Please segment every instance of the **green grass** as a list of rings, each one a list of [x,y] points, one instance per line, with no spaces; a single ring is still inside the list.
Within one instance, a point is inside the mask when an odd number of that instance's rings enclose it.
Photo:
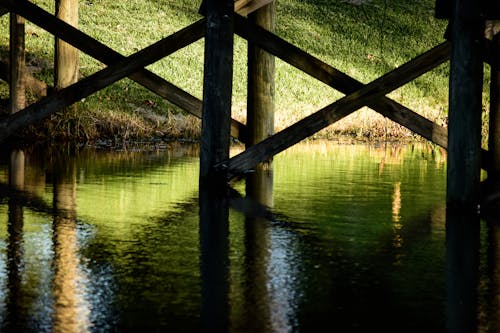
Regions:
[[[367,83],[442,42],[447,22],[434,18],[434,0],[374,0],[358,5],[345,0],[278,0],[277,4],[276,33],[281,37],[358,80]],[[162,135],[170,137],[199,137],[200,122],[127,78],[81,101],[67,116],[57,115],[50,126],[54,131],[64,133],[63,137],[75,136],[90,139],[102,136],[121,138]],[[134,0],[122,1],[100,0],[81,0],[79,29],[124,55],[131,54],[201,18],[198,12],[199,0]],[[336,91],[277,59],[276,66],[276,131],[281,129],[341,97]],[[442,124],[446,124],[448,89],[448,64],[444,64],[392,93],[391,97],[425,116]],[[203,39],[148,67],[152,71],[201,99],[203,74]],[[363,137],[412,136],[408,132],[370,110],[363,109],[318,133],[315,137],[328,138],[342,133]],[[28,22],[26,42],[29,63],[37,64],[36,76],[52,84],[53,36]],[[235,36],[233,99],[233,116],[244,122],[246,105],[246,41]],[[82,53],[80,59],[82,78],[105,66]],[[5,57],[8,42],[7,15],[0,19],[0,53]],[[35,0],[36,4],[53,13],[53,0]],[[6,99],[6,84],[1,84],[0,93]]]

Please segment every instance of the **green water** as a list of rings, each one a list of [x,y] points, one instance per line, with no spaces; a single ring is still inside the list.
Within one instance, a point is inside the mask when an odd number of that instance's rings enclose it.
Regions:
[[[478,219],[477,255],[472,268],[478,275],[472,279],[460,278],[464,266],[453,248],[452,233],[446,229],[446,154],[439,148],[428,145],[361,145],[316,142],[301,144],[274,157],[273,173],[253,174],[254,181],[239,180],[231,185],[234,190],[229,199],[211,198],[204,200],[198,189],[198,145],[185,144],[139,147],[110,151],[94,147],[41,149],[33,148],[1,154],[0,253],[0,332],[190,332],[209,331],[250,332],[366,332],[376,330],[388,332],[454,332],[456,327],[472,327],[479,332],[497,332],[500,328],[500,233],[498,225]]]

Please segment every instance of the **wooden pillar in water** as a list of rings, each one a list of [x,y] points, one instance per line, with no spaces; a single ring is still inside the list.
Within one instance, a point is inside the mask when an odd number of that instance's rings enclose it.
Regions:
[[[489,137],[489,145],[488,149],[492,160],[490,173],[493,173],[495,179],[500,180],[500,59],[500,33],[498,33],[493,36],[492,43],[494,47],[493,52],[491,68],[490,100],[490,114]]]
[[[200,184],[208,180],[213,180],[212,169],[215,164],[229,159],[231,111],[233,65],[233,38],[234,4],[233,0],[205,0],[206,17],[205,57],[204,64],[203,105],[200,159]]]
[[[247,146],[253,145],[274,134],[274,111],[275,89],[274,79],[275,77],[275,57],[250,43],[248,46],[248,90],[247,113],[247,121],[248,135]],[[250,14],[248,18],[258,25],[274,33],[275,25],[275,3],[274,1]]]
[[[10,65],[9,77],[10,81],[9,91],[10,95],[9,112],[14,113],[22,109],[26,106],[26,100],[25,51],[25,20],[21,16],[11,13],[10,16],[10,41],[9,45],[10,51],[9,55]]]
[[[56,38],[55,45],[55,88],[58,90],[68,86],[78,81],[78,69],[79,65],[78,56],[78,50],[72,46],[61,40]],[[56,0],[56,17],[75,27],[78,27],[78,12],[79,0]]]
[[[202,311],[201,318],[202,332],[223,332],[228,330],[229,324],[229,302],[228,298],[229,288],[229,261],[228,257],[229,241],[228,237],[229,229],[228,225],[229,209],[228,199],[224,192],[226,187],[226,178],[224,174],[214,174],[213,167],[216,163],[223,162],[229,158],[233,64],[233,38],[234,0],[208,0],[204,2],[206,15],[205,57],[204,68],[202,130],[201,137],[199,194],[200,214],[200,266],[202,285]]]
[[[479,6],[477,0],[455,0],[453,6],[452,17],[450,18],[452,47],[450,77],[448,143],[447,198],[448,206],[459,208],[476,209],[480,199],[481,135],[482,92],[483,74],[483,60],[481,52],[481,42],[484,32],[484,23],[479,18]]]

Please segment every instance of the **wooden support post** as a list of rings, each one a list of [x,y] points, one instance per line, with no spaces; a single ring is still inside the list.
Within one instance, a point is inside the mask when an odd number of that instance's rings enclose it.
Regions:
[[[473,9],[477,9],[478,3],[474,0],[455,0],[453,14],[450,20],[451,28],[452,47],[450,76],[448,146],[447,193],[447,201],[450,206],[459,208],[477,209],[480,198],[481,142],[481,126],[483,67],[483,62],[481,42],[484,34],[484,23],[477,18],[467,17]]]
[[[227,160],[229,156],[231,116],[232,83],[233,67],[233,36],[234,0],[206,0],[206,29],[203,98],[202,127],[200,161],[200,185],[209,179],[213,180],[212,174],[213,166],[217,163]]]
[[[496,179],[500,179],[500,60],[492,61],[491,68],[490,102],[490,114],[489,137],[489,150],[491,158],[491,171]],[[492,59],[500,59],[500,32],[499,34],[494,35],[492,40],[493,50],[493,54]]]
[[[274,106],[275,86],[274,82],[275,74],[275,57],[250,42],[248,44],[248,90],[247,113],[247,125],[248,135],[247,146],[253,145],[274,134]],[[249,15],[249,19],[258,25],[272,32],[275,26],[275,3],[273,1]]]
[[[26,106],[26,102],[25,59],[25,20],[21,16],[11,13],[10,16],[10,57],[9,61],[10,65],[10,90],[9,88],[10,96],[9,112],[14,113],[22,109]]]
[[[79,62],[78,59],[78,50],[72,46],[58,38],[55,39],[55,64],[54,68],[55,72],[55,89],[58,90],[66,87],[78,81]],[[78,10],[79,0],[56,0],[56,17],[75,27],[78,27]]]

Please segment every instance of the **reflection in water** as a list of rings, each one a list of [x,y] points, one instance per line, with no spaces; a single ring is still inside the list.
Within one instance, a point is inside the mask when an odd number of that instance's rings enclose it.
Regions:
[[[244,302],[239,311],[238,322],[233,324],[236,331],[259,332],[266,332],[271,331],[271,327],[268,327],[268,323],[277,323],[280,321],[271,319],[271,308],[270,303],[272,300],[270,293],[270,287],[268,283],[270,277],[269,272],[269,263],[270,229],[266,219],[257,213],[255,217],[247,213],[244,223],[245,278],[243,294],[244,298]],[[260,165],[255,168],[255,172],[248,175],[246,179],[246,192],[247,200],[251,200],[268,208],[273,207],[273,172],[270,168]]]
[[[394,234],[393,239],[393,246],[395,250],[399,249],[403,246],[403,242],[402,231],[403,226],[400,222],[401,217],[400,215],[402,198],[401,197],[401,182],[395,182],[394,185],[394,191],[392,201],[392,212],[393,230]],[[400,264],[401,254],[397,252],[394,263],[396,264]]]
[[[90,309],[82,294],[82,286],[79,286],[83,279],[79,265],[76,217],[76,166],[71,162],[54,170],[54,217],[53,230],[54,262],[54,271],[53,294],[54,299],[53,332],[65,332],[72,333],[89,331],[89,317]]]
[[[201,323],[203,332],[224,332],[228,330],[229,324],[229,301],[228,297],[229,291],[229,234],[228,230],[229,218],[229,201],[227,193],[225,191],[225,184],[212,184],[200,184],[199,196],[200,232],[200,265],[202,289],[202,294]]]
[[[14,198],[10,198],[8,205],[8,239],[7,258],[8,286],[9,290],[7,302],[7,307],[6,330],[14,332],[24,330],[23,326],[25,313],[23,313],[23,300],[25,299],[22,294],[23,266],[23,206]],[[19,150],[14,150],[10,153],[9,174],[9,186],[14,190],[24,190],[25,165],[25,156],[23,151]]]
[[[486,252],[486,258],[485,267],[481,281],[482,291],[480,290],[481,301],[479,305],[479,318],[480,332],[500,332],[500,321],[497,319],[500,318],[500,226],[498,221],[488,221],[487,227]]]
[[[458,211],[454,211],[447,209],[446,234],[447,293],[447,332],[453,333],[468,332],[475,332],[478,326],[477,317],[477,292],[479,277],[479,230],[480,226],[479,221],[479,216]]]
[[[151,331],[182,332],[217,331],[244,332],[321,331],[322,326],[343,332],[363,332],[380,329],[385,332],[444,331],[467,326],[486,333],[497,332],[499,327],[499,225],[493,224],[479,233],[480,245],[471,237],[477,230],[447,221],[452,227],[445,231],[445,165],[441,150],[432,148],[321,144],[307,143],[284,152],[275,158],[273,171],[256,170],[244,184],[234,183],[235,190],[227,191],[225,185],[198,190],[198,149],[105,152],[83,149],[74,155],[25,149],[23,154],[1,154],[0,181],[23,191],[16,194],[0,192],[0,303],[1,331],[58,332],[147,332]],[[8,173],[9,168],[25,175]],[[479,286],[476,296],[470,289]],[[235,191],[247,194],[242,199]],[[24,167],[18,157],[24,155]]]
[[[491,314],[485,322],[487,323],[491,323],[491,331],[494,332],[494,331],[499,332],[500,330],[500,320],[499,322],[500,314],[500,226],[498,222],[496,225],[491,225],[490,227],[491,239],[490,256],[492,283],[492,289],[491,294],[493,295],[492,300],[492,305],[493,306],[489,307]]]

